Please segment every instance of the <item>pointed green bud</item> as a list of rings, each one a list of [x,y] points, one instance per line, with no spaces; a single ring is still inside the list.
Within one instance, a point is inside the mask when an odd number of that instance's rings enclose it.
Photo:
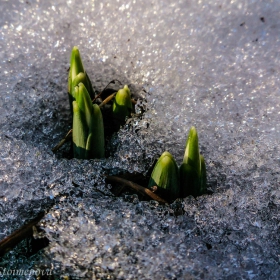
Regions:
[[[68,78],[68,89],[70,104],[72,104],[71,101],[71,96],[72,94],[72,99],[74,98],[73,93],[74,87],[80,83],[83,83],[87,89],[92,100],[94,97],[94,92],[89,78],[84,68],[81,58],[80,53],[77,47],[73,47],[70,60],[70,68]]]
[[[131,96],[130,91],[127,85],[125,85],[124,88],[119,90],[116,95],[115,98],[113,105],[113,113],[114,117],[122,122],[124,122],[126,117],[131,115],[132,107]]]
[[[92,85],[87,74],[88,73],[79,73],[74,79],[72,82],[72,86],[71,93],[73,96],[74,99],[75,97],[73,91],[76,86],[80,83],[84,84],[88,92],[91,99],[91,101],[94,97],[94,92],[92,86]]]
[[[81,83],[85,85],[86,83],[86,77],[85,73],[80,72],[77,76],[76,75],[72,82],[71,88],[71,92],[70,92],[74,99],[75,99],[74,92],[75,87],[79,85],[79,83]]]
[[[188,138],[186,144],[185,155],[184,153],[183,163],[191,165],[192,167],[200,173],[200,157],[198,141],[198,137],[197,132],[194,126],[192,126],[190,130]]]
[[[78,86],[79,83],[81,83],[85,84],[86,82],[86,75],[82,72],[78,74],[73,80],[71,84],[71,90],[69,91],[69,95],[70,109],[72,113],[73,110],[72,103],[75,99],[75,87]]]
[[[81,82],[79,85],[75,87],[74,92],[76,101],[73,101],[73,141],[74,157],[79,158],[85,159],[98,158],[103,158],[105,154],[104,128],[102,114],[98,105],[96,104],[92,104],[90,97],[86,88]]]
[[[103,119],[102,114],[100,108],[97,104],[93,104],[92,121],[92,126],[90,127],[89,136],[88,136],[86,148],[87,152],[87,158],[104,158],[105,156],[105,147],[104,130]]]
[[[88,136],[88,129],[86,125],[86,121],[85,121],[83,112],[80,109],[76,101],[73,101],[73,125],[72,129],[73,149],[74,157],[80,159],[85,159],[86,157],[86,144]]]
[[[74,79],[79,73],[83,73],[85,72],[81,58],[79,50],[75,45],[72,50],[70,61],[70,68],[68,78],[68,92],[71,93],[72,85],[72,83]]]
[[[165,197],[169,197],[172,201],[173,200],[179,197],[180,193],[178,167],[174,159],[170,153],[166,151],[165,151],[158,160],[153,170],[149,183],[148,187],[150,188],[154,186],[156,186],[159,188],[159,192],[165,196]]]
[[[200,195],[204,193],[206,189],[206,171],[205,164],[203,156],[201,156],[199,152],[198,137],[195,127],[191,127],[188,138],[186,143],[186,147],[182,165],[181,165],[179,170],[180,176],[181,196],[185,197],[189,195],[193,195],[195,197]]]
[[[86,147],[90,128],[92,125],[92,102],[86,89],[84,85],[81,83],[74,88],[74,94],[76,101],[73,101],[73,126],[72,130],[73,138],[73,153],[75,158],[84,159],[88,157]]]
[[[83,112],[87,127],[90,128],[92,124],[92,112],[93,114],[92,100],[91,100],[88,92],[84,84],[80,83],[79,85],[75,87],[74,92],[74,94],[75,98],[80,110]]]

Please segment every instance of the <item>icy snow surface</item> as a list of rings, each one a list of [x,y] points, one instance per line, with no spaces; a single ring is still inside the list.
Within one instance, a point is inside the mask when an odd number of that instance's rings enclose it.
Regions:
[[[279,279],[280,241],[279,133],[280,129],[279,103],[280,25],[280,1],[237,0],[233,1],[199,0],[159,1],[85,1],[1,0],[0,35],[0,240],[8,235],[42,210],[50,210],[40,224],[51,242],[50,246],[34,256],[28,257],[23,243],[6,255],[0,262],[0,267],[12,269],[44,267],[52,269],[54,275],[70,275],[74,279]],[[135,119],[113,136],[108,146],[110,157],[103,160],[82,161],[63,158],[63,151],[55,155],[50,150],[70,129],[70,116],[67,92],[67,74],[70,53],[74,44],[79,47],[85,66],[96,90],[101,91],[110,80],[117,79],[131,85],[133,93],[146,92],[148,110],[142,119]],[[214,191],[212,195],[203,195],[196,200],[190,197],[176,204],[161,206],[154,202],[140,201],[136,195],[114,197],[105,184],[104,174],[117,174],[124,171],[146,173],[153,162],[164,150],[169,150],[180,164],[190,125],[195,125],[199,134],[201,152],[207,161],[208,189]],[[184,213],[176,216],[175,207],[183,207]],[[9,277],[0,275],[0,280]]]

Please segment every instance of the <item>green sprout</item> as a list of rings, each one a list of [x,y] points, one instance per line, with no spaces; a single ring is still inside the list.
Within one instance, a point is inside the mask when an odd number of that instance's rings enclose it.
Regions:
[[[196,197],[205,193],[206,189],[206,170],[204,158],[199,152],[198,137],[195,127],[191,127],[188,138],[186,143],[186,147],[182,165],[181,165],[179,170],[180,176],[181,196],[185,197],[189,195]]]
[[[115,98],[113,105],[113,114],[114,118],[118,119],[119,121],[124,122],[126,117],[131,115],[132,107],[131,96],[130,91],[127,85],[125,85],[124,88],[119,90],[116,95]]]
[[[95,96],[92,85],[83,65],[79,50],[76,46],[74,46],[71,53],[68,80],[68,95],[69,99],[73,125],[66,135],[52,150],[54,152],[61,148],[68,140],[72,139],[73,157],[81,159],[103,158],[105,154],[105,148],[103,114],[108,113],[108,108],[103,108],[101,113],[101,108],[107,104],[112,113],[113,119],[112,124],[106,126],[106,132],[120,126],[124,122],[126,117],[131,115],[132,107],[132,103],[130,91],[127,85],[118,91],[106,97],[105,91],[110,84],[121,81],[114,80],[109,83],[102,92]],[[112,100],[113,100],[113,104],[108,104]],[[99,105],[95,104],[97,101]]]
[[[204,158],[199,152],[198,139],[197,132],[195,127],[191,127],[186,145],[186,147],[183,162],[179,169],[179,171],[175,160],[169,152],[164,152],[158,160],[153,170],[149,183],[148,188],[158,187],[157,191],[171,200],[173,200],[179,197],[185,197],[189,195],[196,197],[205,193],[206,191],[206,168]]]
[[[68,78],[68,89],[71,111],[72,113],[72,103],[75,99],[74,94],[75,88],[79,83],[83,83],[85,86],[89,94],[91,99],[93,99],[95,94],[94,93],[91,82],[84,68],[81,58],[79,50],[77,47],[73,47],[70,60],[70,68]]]
[[[104,143],[104,130],[102,114],[98,105],[92,103],[90,96],[86,88],[83,83],[79,83],[74,89],[73,96],[74,94],[75,99],[72,104],[73,104],[73,129],[72,133],[74,158],[82,159],[103,158],[105,154]]]
[[[153,188],[151,187],[157,186],[162,194],[171,199],[175,199],[179,197],[180,193],[179,178],[179,174],[178,167],[173,157],[169,152],[165,151],[158,160],[153,170],[149,183],[148,188]]]

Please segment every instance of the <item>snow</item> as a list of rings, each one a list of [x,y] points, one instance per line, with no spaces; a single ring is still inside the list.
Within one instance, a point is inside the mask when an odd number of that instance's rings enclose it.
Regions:
[[[229,2],[213,0],[187,1],[76,1],[2,0],[0,23],[0,214],[0,240],[8,235],[42,210],[49,210],[41,225],[50,241],[49,247],[31,257],[26,257],[26,245],[22,243],[0,260],[0,268],[12,269],[44,267],[53,268],[53,274],[95,279],[278,279],[280,274],[279,265],[279,236],[280,202],[279,177],[280,101],[279,88],[280,8],[279,1],[238,0]],[[67,81],[70,53],[74,44],[79,47],[85,67],[96,91],[101,91],[113,78],[131,86],[132,92],[146,97],[147,110],[142,118],[136,118],[114,135],[107,145],[108,158],[90,161],[64,158],[66,149],[55,155],[51,150],[68,131],[71,125],[67,89]],[[208,188],[214,192],[195,199],[190,197],[171,205],[161,206],[154,202],[140,201],[136,195],[113,196],[105,182],[105,174],[118,174],[126,171],[146,174],[154,161],[166,149],[181,163],[188,131],[192,125],[197,127],[201,152],[206,160]],[[176,208],[184,210],[182,215],[176,215]]]

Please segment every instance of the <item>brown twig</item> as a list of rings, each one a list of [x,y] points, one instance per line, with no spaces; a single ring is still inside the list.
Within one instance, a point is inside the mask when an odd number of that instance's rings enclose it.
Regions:
[[[115,97],[116,93],[117,92],[114,93],[110,95],[103,101],[102,102],[99,106],[101,108],[102,107]]]
[[[2,256],[16,246],[19,242],[28,237],[32,236],[33,232],[33,226],[34,226],[44,217],[45,213],[43,212],[41,212],[38,216],[19,229],[14,232],[10,235],[5,238],[1,241],[0,242],[0,256]]]
[[[107,176],[107,178],[106,178],[108,182],[117,183],[121,184],[134,190],[135,190],[145,196],[149,196],[152,199],[158,201],[158,202],[164,204],[168,202],[166,201],[154,193],[150,190],[137,184],[122,178],[115,176]]]
[[[52,149],[53,154],[54,153],[60,149],[64,144],[66,142],[70,140],[72,135],[72,129],[69,130],[69,131],[63,139]]]
[[[97,99],[102,95],[103,91],[99,93],[92,101],[93,104],[96,100]]]
[[[101,92],[92,100],[93,104],[96,100],[97,99],[98,99],[107,88],[111,83],[115,83],[115,81],[120,82],[118,83],[122,84],[119,80],[115,79],[115,80],[110,81],[107,85],[102,91],[103,92]]]

